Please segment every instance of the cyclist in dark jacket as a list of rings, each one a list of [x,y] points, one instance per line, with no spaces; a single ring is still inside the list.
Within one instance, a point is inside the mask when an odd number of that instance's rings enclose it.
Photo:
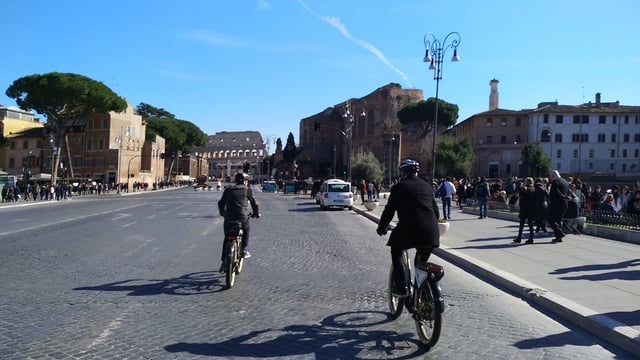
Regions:
[[[253,217],[260,218],[259,207],[253,195],[252,189],[248,186],[248,175],[243,173],[239,173],[235,175],[235,185],[225,189],[218,203],[219,212],[221,216],[224,216],[224,225],[225,233],[229,223],[234,222],[241,222],[243,231],[242,246],[243,255],[246,259],[251,256],[248,250],[249,236],[249,214],[248,207],[251,205]],[[224,262],[224,244],[223,249],[222,259]]]
[[[382,214],[378,225],[377,232],[381,236],[387,233],[387,228],[397,210],[398,221],[389,238],[387,245],[390,246],[395,286],[393,290],[393,295],[401,297],[407,295],[407,286],[409,279],[405,279],[402,263],[402,252],[407,249],[416,248],[421,262],[426,262],[434,248],[439,247],[439,233],[438,224],[439,212],[432,186],[418,177],[419,163],[413,160],[404,160],[400,166],[400,171],[404,176],[403,180],[392,187],[388,201]]]

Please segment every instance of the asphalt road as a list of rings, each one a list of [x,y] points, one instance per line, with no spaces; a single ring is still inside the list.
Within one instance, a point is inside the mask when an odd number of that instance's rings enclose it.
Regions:
[[[0,359],[132,358],[143,359],[223,358],[228,359],[274,358],[287,359],[475,359],[585,358],[594,359],[631,359],[630,355],[569,324],[561,322],[533,306],[494,287],[437,258],[431,260],[445,265],[444,287],[446,306],[442,338],[427,354],[421,349],[411,317],[406,313],[393,322],[387,314],[386,283],[390,260],[384,238],[375,235],[375,224],[354,212],[341,210],[321,211],[312,199],[300,196],[257,193],[264,218],[251,221],[251,257],[231,290],[225,290],[224,275],[217,272],[222,244],[222,218],[217,215],[216,203],[221,193],[182,189],[141,195],[89,197],[37,205],[1,207],[0,248]]]

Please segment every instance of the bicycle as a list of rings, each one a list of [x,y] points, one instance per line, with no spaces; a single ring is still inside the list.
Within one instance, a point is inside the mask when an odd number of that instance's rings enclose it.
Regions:
[[[418,258],[420,254],[416,254],[414,261],[415,271],[415,277],[411,278],[411,267],[408,253],[405,249],[402,256],[402,262],[406,279],[411,279],[408,291],[408,296],[401,298],[394,296],[392,292],[393,286],[393,264],[391,267],[388,280],[388,302],[392,317],[395,319],[399,317],[405,307],[412,316],[415,322],[417,334],[421,342],[426,346],[427,351],[438,342],[440,336],[442,324],[442,314],[444,311],[444,301],[441,288],[439,282],[444,275],[444,267],[430,262],[425,262]]]
[[[228,289],[234,286],[236,276],[242,271],[244,262],[244,256],[241,252],[241,248],[243,236],[242,223],[241,221],[232,221],[227,224],[225,229],[224,250],[226,257],[222,266],[226,279],[226,284]],[[250,213],[248,216],[251,218],[259,218],[261,214],[255,215]]]

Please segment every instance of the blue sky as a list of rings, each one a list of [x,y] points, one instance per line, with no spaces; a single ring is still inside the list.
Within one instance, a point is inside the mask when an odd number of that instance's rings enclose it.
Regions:
[[[56,71],[78,73],[104,83],[135,106],[142,102],[170,111],[179,118],[193,122],[209,135],[221,131],[256,130],[271,141],[270,152],[276,149],[272,142],[278,137],[285,141],[290,131],[298,142],[299,121],[347,99],[363,96],[391,82],[423,90],[425,98],[434,96],[436,81],[424,62],[424,35],[429,31],[441,40],[452,30],[461,35],[459,47],[460,63],[445,62],[439,88],[440,98],[460,106],[459,121],[488,109],[490,79],[499,79],[500,108],[516,110],[535,107],[539,102],[556,100],[565,105],[594,101],[596,91],[602,93],[602,101],[618,101],[625,105],[640,105],[640,1],[630,0],[538,0],[534,1],[356,0],[170,0],[4,0],[1,9],[3,14],[0,40],[4,51],[0,61],[0,104],[16,106],[4,93],[14,80],[26,75]]]

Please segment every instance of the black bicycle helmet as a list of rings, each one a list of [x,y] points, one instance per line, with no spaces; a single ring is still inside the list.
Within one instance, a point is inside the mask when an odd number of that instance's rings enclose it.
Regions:
[[[245,173],[244,173],[240,172],[242,173],[237,173],[235,176],[235,181],[237,184],[241,184],[242,183],[246,180],[249,180],[249,176]]]
[[[419,163],[416,161],[411,159],[407,159],[403,161],[402,161],[399,167],[400,172],[405,175],[416,175],[419,171]]]

